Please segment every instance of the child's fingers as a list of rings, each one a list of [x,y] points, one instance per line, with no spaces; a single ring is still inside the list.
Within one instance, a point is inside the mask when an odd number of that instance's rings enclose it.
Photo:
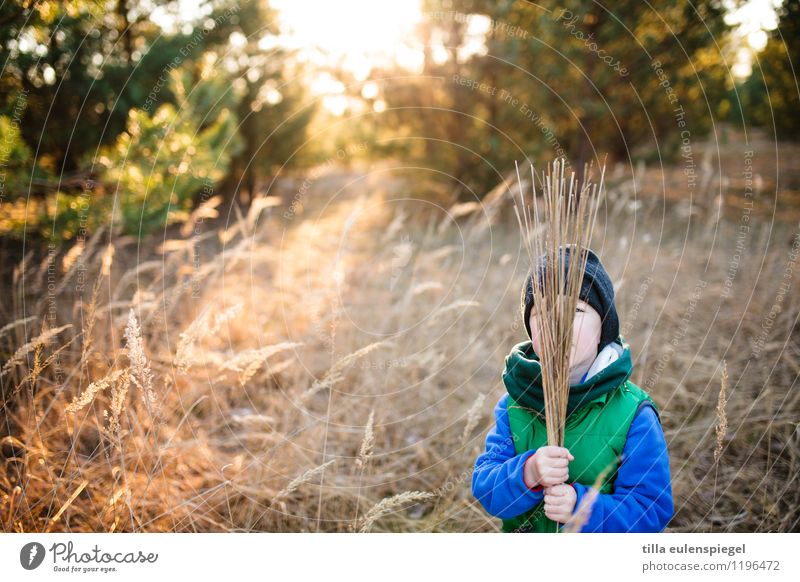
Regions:
[[[545,515],[547,518],[560,523],[565,523],[568,519],[566,512],[561,510],[555,509],[545,510]]]
[[[574,460],[574,457],[567,448],[562,448],[562,454],[561,456],[569,460]]]
[[[568,478],[568,471],[565,469],[559,469],[561,470],[548,471],[543,475],[542,479],[542,483],[546,486],[554,486],[564,483]]]
[[[548,455],[552,458],[564,458],[570,460],[574,460],[574,456],[569,452],[569,450],[563,447],[549,446],[547,451]]]
[[[561,495],[552,494],[548,496],[546,495],[544,500],[545,506],[556,507],[561,507],[567,505],[568,499]]]
[[[556,467],[548,465],[541,469],[540,475],[543,480],[552,481],[548,484],[554,485],[564,481],[569,472],[568,467],[565,466],[561,467]]]

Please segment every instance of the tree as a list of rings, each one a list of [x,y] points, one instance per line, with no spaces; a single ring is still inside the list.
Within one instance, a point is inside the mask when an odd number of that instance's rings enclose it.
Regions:
[[[781,138],[797,140],[800,133],[800,117],[797,113],[800,108],[800,93],[797,76],[800,65],[800,0],[786,0],[778,10],[778,27],[770,32],[767,44],[757,56],[752,73],[742,87],[743,100],[745,104],[745,115],[749,116],[756,124],[764,126]]]
[[[408,142],[407,152],[418,160],[453,175],[464,197],[470,197],[469,189],[486,191],[513,167],[514,161],[524,162],[527,157],[540,164],[563,155],[578,173],[589,159],[626,161],[636,157],[660,156],[665,161],[678,160],[685,130],[695,139],[708,132],[726,88],[726,73],[721,52],[727,30],[720,2],[692,3],[620,1],[607,5],[576,0],[531,3],[505,0],[491,3],[463,2],[428,2],[422,38],[426,48],[425,72],[416,80],[397,79],[398,72],[382,70],[376,76],[383,86],[388,113],[382,117],[387,126],[428,145],[426,150]],[[481,24],[486,30],[484,51],[474,50],[475,40],[469,29]],[[444,45],[448,59],[436,61],[430,57]]]
[[[9,165],[0,203],[12,219],[4,220],[2,233],[20,233],[19,226],[28,224],[28,235],[40,228],[43,234],[60,240],[75,237],[78,223],[90,226],[109,209],[107,202],[119,196],[114,212],[122,213],[122,229],[127,232],[143,232],[168,222],[187,210],[210,179],[223,196],[232,199],[243,180],[251,197],[260,179],[284,164],[295,165],[304,159],[291,153],[302,143],[313,109],[302,106],[303,92],[297,83],[287,84],[285,73],[292,57],[287,51],[263,51],[259,43],[276,34],[275,17],[265,1],[205,0],[194,15],[182,17],[177,0],[153,0],[146,5],[125,0],[70,0],[63,2],[18,0],[0,4],[0,51],[3,61],[0,91],[0,130],[7,142],[19,145],[13,165]],[[153,6],[173,15],[173,25],[163,29],[150,17]],[[54,220],[55,230],[47,226],[46,216]],[[99,212],[86,211],[87,195],[91,206]]]

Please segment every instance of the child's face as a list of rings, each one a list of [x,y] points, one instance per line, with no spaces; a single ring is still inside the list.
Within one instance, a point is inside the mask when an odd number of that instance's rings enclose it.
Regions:
[[[573,340],[570,358],[570,367],[575,377],[580,378],[591,365],[597,355],[597,347],[600,340],[602,328],[602,321],[599,313],[584,301],[579,300],[576,307],[573,325]],[[533,349],[537,354],[541,354],[541,342],[536,319],[536,306],[531,311],[530,321]]]

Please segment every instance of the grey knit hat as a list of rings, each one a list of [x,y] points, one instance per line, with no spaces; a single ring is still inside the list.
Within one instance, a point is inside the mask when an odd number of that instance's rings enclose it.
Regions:
[[[602,322],[602,328],[598,351],[617,338],[620,334],[618,317],[614,301],[614,290],[612,281],[597,255],[591,250],[587,248],[587,259],[579,297],[593,308],[600,315]],[[533,275],[534,271],[538,272],[540,282],[544,280],[547,264],[546,255],[542,255],[536,262],[529,272],[523,287],[521,300],[524,323],[528,335],[532,340],[529,320],[534,303],[533,282]],[[561,264],[561,255],[565,252],[565,267],[568,274],[570,266],[571,256],[570,247],[562,248],[559,252],[558,263]]]

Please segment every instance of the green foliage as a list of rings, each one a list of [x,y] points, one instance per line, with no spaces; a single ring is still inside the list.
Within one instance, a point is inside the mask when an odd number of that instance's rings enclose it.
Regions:
[[[20,93],[26,95],[21,127],[25,140],[55,173],[80,171],[79,160],[99,145],[111,143],[124,128],[128,110],[141,104],[166,63],[172,59],[180,45],[168,48],[168,42],[161,42],[158,51],[149,52],[149,46],[162,32],[130,2],[128,11],[135,21],[125,22],[118,10],[119,0],[71,0],[67,2],[18,0],[2,3],[0,19],[7,19],[0,29],[0,51],[3,55],[3,73],[0,77],[0,113],[9,115],[18,102]],[[170,3],[163,0],[155,0],[155,4]],[[95,131],[80,131],[91,126]]]
[[[7,116],[0,115],[0,197],[5,197],[6,192],[21,189],[27,183],[30,177],[30,170],[29,165],[31,158],[31,151],[22,138],[19,126],[13,119]]]
[[[12,234],[19,237],[23,235],[26,223],[26,217],[31,210],[35,216],[36,204],[32,209],[30,204],[26,204],[26,198],[19,196],[11,196],[16,193],[25,192],[32,179],[31,168],[32,155],[30,149],[23,139],[21,130],[17,119],[8,116],[0,115],[0,234]],[[39,179],[43,177],[42,173],[37,167],[33,173],[33,179]]]
[[[242,139],[237,133],[237,118],[231,109],[236,102],[224,80],[211,74],[207,68],[204,79],[195,85],[190,72],[176,69],[170,73],[171,87],[177,98],[178,106],[167,103],[160,106],[152,116],[143,111],[134,109],[130,111],[126,129],[111,146],[102,149],[96,160],[102,168],[102,181],[112,186],[114,220],[126,234],[136,234],[156,230],[171,222],[186,217],[193,204],[193,197],[204,189],[209,190],[227,174],[231,159],[243,149]]]
[[[39,231],[51,240],[68,240],[83,232],[93,232],[100,224],[112,224],[123,233],[139,235],[163,228],[167,224],[185,218],[193,205],[195,195],[204,192],[207,198],[215,186],[228,172],[231,159],[242,151],[242,137],[237,132],[237,119],[233,109],[239,100],[224,79],[213,74],[213,64],[209,61],[199,80],[193,77],[191,71],[178,69],[169,72],[170,89],[177,98],[177,106],[170,103],[161,104],[152,115],[140,109],[130,109],[125,129],[110,146],[101,147],[92,167],[94,178],[87,180],[80,192],[57,191],[42,198],[21,198],[3,203],[3,221],[0,225],[0,233],[18,235]],[[30,160],[30,153],[6,118],[0,118],[0,139],[9,139],[12,146],[8,164],[15,160],[15,186],[20,187],[29,180],[25,172]]]
[[[491,3],[464,1],[426,3],[427,18],[421,29],[427,55],[421,76],[411,80],[392,70],[377,71],[374,77],[381,85],[388,110],[376,118],[398,146],[397,153],[451,176],[459,185],[463,199],[487,192],[514,168],[514,160],[522,163],[528,158],[540,165],[564,154],[575,171],[590,159],[628,162],[637,157],[654,156],[666,162],[680,158],[681,131],[689,129],[692,140],[701,139],[709,129],[726,90],[727,75],[720,49],[727,31],[719,3],[644,3],[637,0],[620,0],[611,8],[578,0],[530,3],[505,0]],[[485,53],[466,53],[472,41],[468,27],[477,15],[490,21]],[[447,60],[433,58],[436,46],[449,52]],[[683,107],[685,127],[679,124],[676,108]],[[661,79],[653,64],[659,63],[664,75]],[[666,85],[677,100],[670,100]]]
[[[306,102],[305,73],[301,64],[295,61],[293,52],[279,46],[265,51],[258,43],[265,31],[263,23],[269,23],[269,30],[274,32],[275,13],[263,2],[249,2],[241,5],[241,11],[238,16],[241,27],[240,45],[232,48],[226,55],[226,66],[233,81],[242,90],[242,98],[236,111],[242,122],[239,130],[245,145],[232,162],[232,171],[223,185],[224,191],[239,195],[242,202],[253,199],[262,185],[268,187],[268,180],[281,171],[311,162],[307,147],[302,147],[306,141],[308,127],[316,111],[314,106]],[[286,73],[287,63],[291,63],[291,76]]]
[[[244,176],[252,190],[276,168],[306,161],[293,153],[303,143],[313,108],[299,107],[305,94],[296,81],[287,85],[283,75],[290,55],[280,51],[265,52],[257,46],[264,36],[277,34],[275,15],[263,1],[240,3],[234,0],[205,0],[193,16],[183,17],[175,30],[164,30],[149,17],[155,6],[177,15],[178,0],[152,0],[145,6],[132,0],[11,1],[0,4],[0,54],[4,55],[0,87],[0,119],[14,119],[0,124],[5,156],[0,235],[40,235],[63,241],[113,221],[114,228],[130,234],[149,232],[186,215],[203,192],[213,188],[230,201]],[[244,49],[231,41],[234,35],[248,40]]]

